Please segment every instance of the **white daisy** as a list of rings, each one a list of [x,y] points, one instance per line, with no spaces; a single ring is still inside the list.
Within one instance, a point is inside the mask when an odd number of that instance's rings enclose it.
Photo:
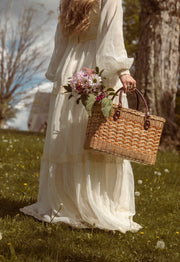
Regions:
[[[165,242],[162,240],[158,240],[156,244],[156,248],[159,249],[164,249],[165,247]]]

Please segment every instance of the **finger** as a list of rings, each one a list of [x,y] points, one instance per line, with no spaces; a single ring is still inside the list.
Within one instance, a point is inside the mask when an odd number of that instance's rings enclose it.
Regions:
[[[133,89],[134,92],[136,88],[136,82],[135,80],[133,87],[134,91]]]
[[[132,81],[129,82],[129,86],[130,90],[134,90],[136,87],[136,82],[133,78]]]
[[[132,82],[128,82],[127,87],[129,92],[133,87],[133,86]]]
[[[131,93],[135,91],[135,87],[134,84],[136,83],[133,83],[133,84],[129,86],[129,90],[127,90]]]
[[[125,81],[123,84],[124,91],[126,94],[128,87]]]
[[[133,84],[133,86],[136,87],[136,81],[134,79]]]

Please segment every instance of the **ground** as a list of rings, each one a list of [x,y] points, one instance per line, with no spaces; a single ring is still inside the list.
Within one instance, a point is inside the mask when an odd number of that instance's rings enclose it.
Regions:
[[[90,229],[79,229],[72,228],[66,225],[57,225],[40,222],[19,212],[19,208],[32,203],[36,201],[38,190],[39,171],[44,141],[44,135],[42,134],[18,131],[0,130],[0,261],[37,262],[42,261],[59,262],[68,262],[72,261],[83,262],[91,261],[112,262],[148,262],[153,261],[164,262],[169,261],[176,262],[180,261],[180,187],[179,175],[180,173],[180,155],[176,152],[159,152],[155,166],[146,166],[133,163],[135,182],[136,215],[133,219],[144,227],[138,233],[129,233],[123,234],[119,232],[105,231],[92,228]]]

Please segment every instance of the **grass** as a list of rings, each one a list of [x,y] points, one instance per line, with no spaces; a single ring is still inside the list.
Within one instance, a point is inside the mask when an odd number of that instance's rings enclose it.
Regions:
[[[180,89],[178,89],[176,96],[176,102],[175,115],[176,119],[175,117],[176,122],[179,126],[180,128]]]
[[[44,138],[43,134],[16,131],[0,130],[0,231],[2,235],[0,242],[0,261],[51,262],[59,261],[66,262],[74,261],[81,262],[91,261],[108,262],[148,262],[153,261],[164,262],[169,261],[176,262],[180,262],[180,185],[179,181],[180,167],[180,155],[176,153],[166,152],[162,152],[158,154],[157,162],[155,166],[145,166],[137,164],[133,164],[135,180],[135,185],[136,197],[136,215],[134,219],[143,226],[143,229],[136,233],[129,232],[125,234],[118,232],[110,232],[92,228],[90,229],[75,229],[65,224],[57,225],[40,222],[31,217],[19,213],[19,208],[32,203],[36,201],[38,190],[38,186],[40,162],[43,148]],[[165,248],[156,248],[157,241],[162,240],[165,244]]]

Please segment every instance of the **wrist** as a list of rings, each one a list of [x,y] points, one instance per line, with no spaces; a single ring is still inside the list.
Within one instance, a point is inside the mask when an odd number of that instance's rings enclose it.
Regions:
[[[119,77],[123,76],[124,75],[130,75],[130,71],[128,70],[121,70],[119,73]]]

